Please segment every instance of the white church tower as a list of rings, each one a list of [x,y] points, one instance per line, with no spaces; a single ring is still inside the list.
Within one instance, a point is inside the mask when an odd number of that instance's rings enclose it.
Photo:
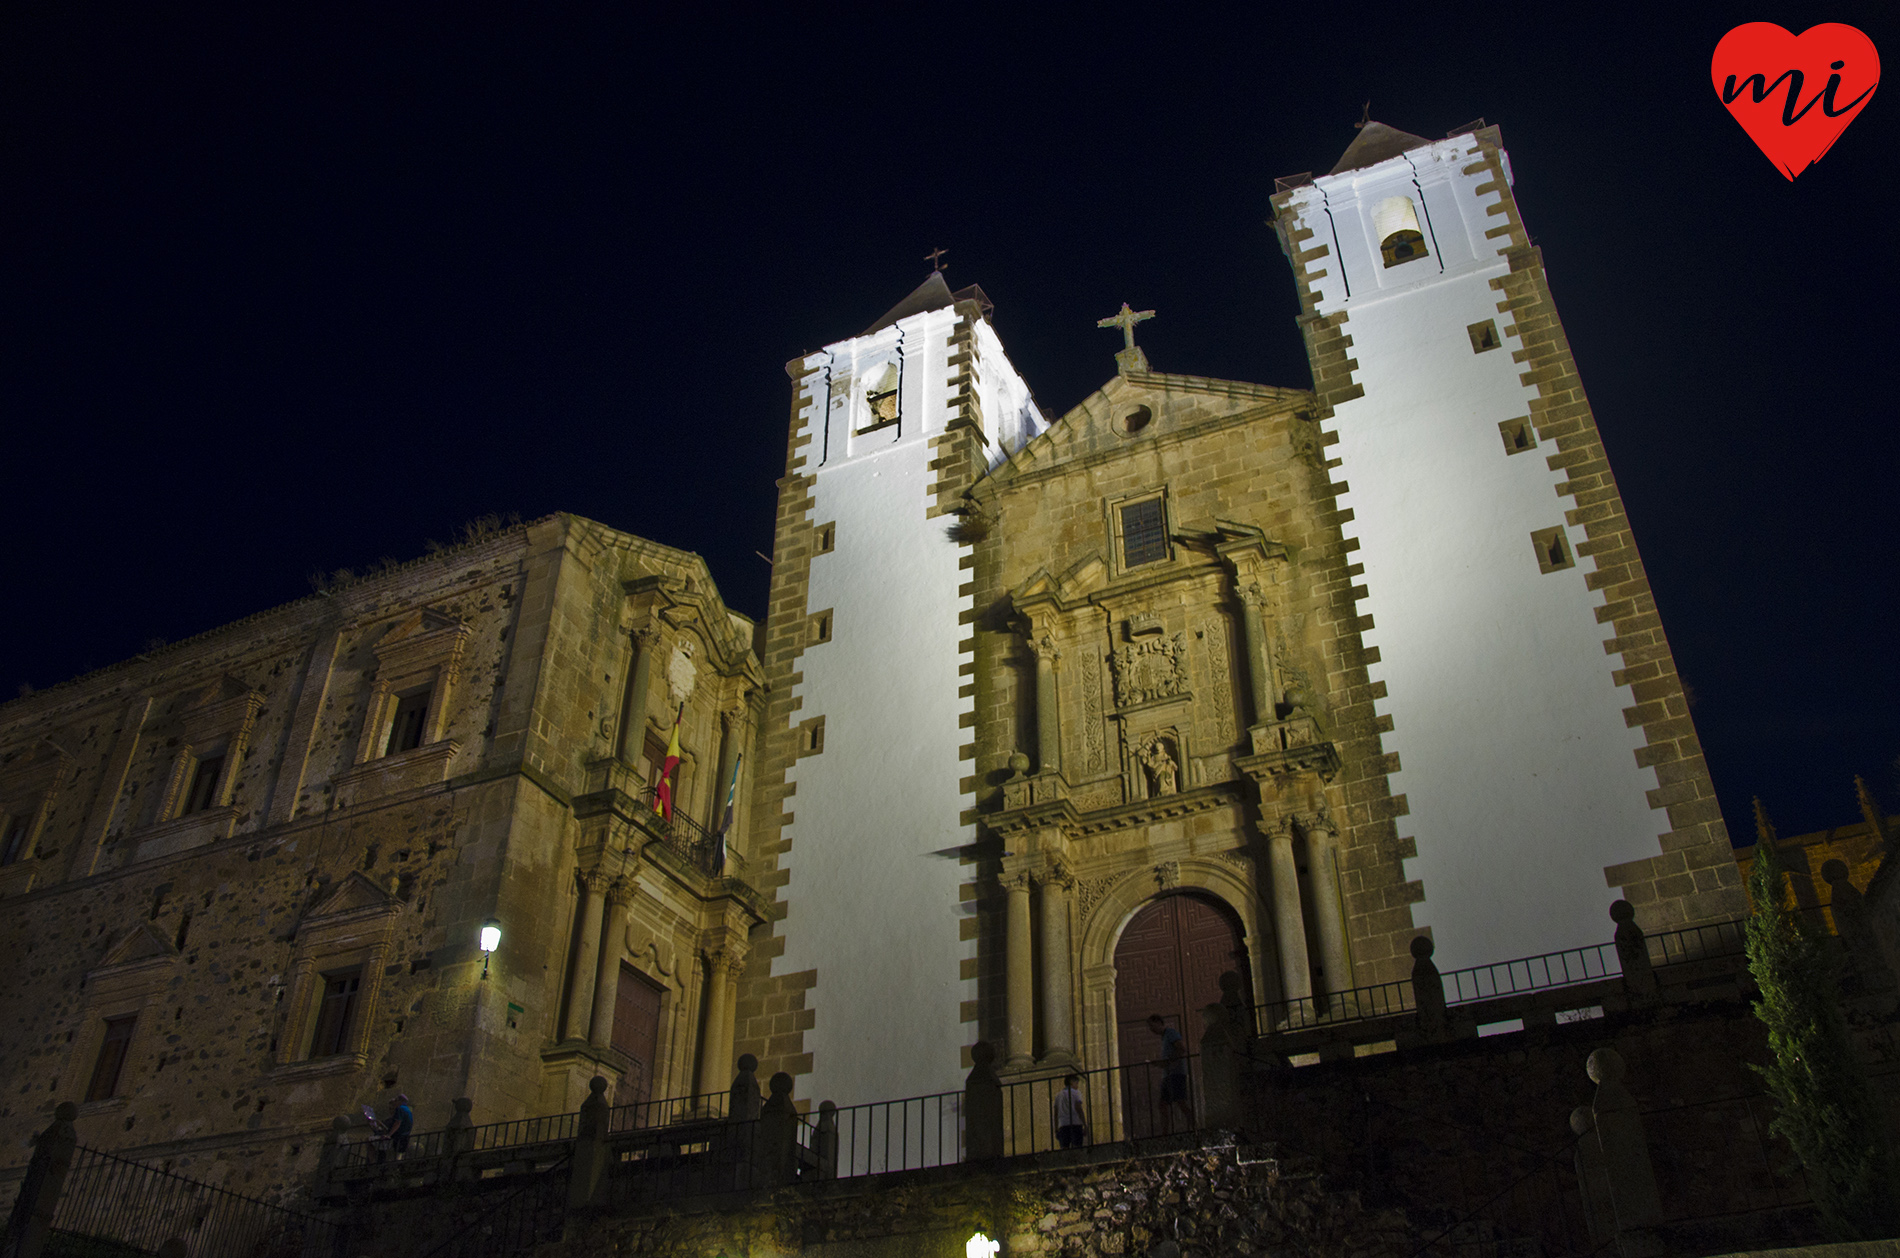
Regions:
[[[1410,806],[1399,831],[1417,844],[1406,874],[1424,885],[1413,921],[1433,931],[1441,967],[1461,967],[1600,942],[1609,935],[1608,904],[1626,896],[1647,929],[1730,916],[1742,907],[1737,869],[1651,592],[1543,273],[1512,196],[1512,170],[1498,131],[1479,123],[1436,143],[1369,122],[1331,173],[1280,180],[1275,222],[1295,272],[1336,493],[1364,570],[1357,608],[1375,682],[1384,685],[1385,749],[1400,761],[1391,786]]]
[[[962,1004],[975,998],[973,907],[960,902],[962,848],[972,840],[974,703],[969,548],[951,537],[960,496],[974,479],[1045,426],[988,320],[989,303],[977,287],[953,294],[937,272],[865,332],[788,363],[794,390],[787,478],[782,480],[766,663],[770,713],[759,773],[762,793],[750,849],[754,867],[777,865],[759,881],[776,888],[784,916],[749,961],[738,1017],[737,1042],[761,1058],[761,1073],[782,1068],[798,1076],[798,1096],[847,1104],[956,1090],[967,1071]]]

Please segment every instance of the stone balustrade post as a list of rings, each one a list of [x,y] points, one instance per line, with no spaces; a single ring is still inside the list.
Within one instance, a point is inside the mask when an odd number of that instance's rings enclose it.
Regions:
[[[332,1119],[331,1129],[323,1138],[320,1149],[317,1172],[317,1196],[322,1197],[328,1195],[328,1186],[332,1179],[346,1147],[346,1136],[351,1124],[349,1117],[340,1115]]]
[[[833,1101],[825,1100],[819,1105],[819,1115],[812,1142],[812,1150],[816,1166],[816,1177],[820,1179],[835,1179],[837,1175],[838,1143],[837,1107]]]
[[[1209,1129],[1238,1130],[1243,1124],[1241,1098],[1240,1064],[1243,1046],[1235,1040],[1239,1029],[1231,1023],[1226,1005],[1209,1002],[1201,1011],[1204,1027],[1200,1043],[1201,1086],[1204,1123]]]
[[[1042,1018],[1044,1047],[1043,1062],[1051,1064],[1067,1064],[1072,1061],[1074,1047],[1068,892],[1074,883],[1073,874],[1057,861],[1042,879]]]
[[[1658,985],[1648,951],[1645,933],[1635,920],[1635,909],[1627,900],[1618,899],[1610,906],[1610,917],[1617,923],[1614,936],[1615,946],[1622,972],[1625,989],[1633,1003],[1651,1003],[1658,998]]]
[[[1573,1110],[1569,1122],[1578,1139],[1574,1155],[1580,1194],[1591,1239],[1600,1243],[1611,1241],[1616,1235],[1615,1214],[1606,1164],[1595,1134],[1595,1122],[1590,1106],[1579,1106]]]
[[[737,1062],[737,1073],[730,1088],[726,1120],[734,1123],[755,1121],[762,1111],[762,1098],[756,1077],[758,1061],[754,1054],[747,1053],[740,1056]]]
[[[1429,1041],[1444,1038],[1447,1028],[1446,1005],[1443,980],[1433,960],[1436,945],[1430,936],[1418,935],[1411,940],[1410,951],[1414,961],[1411,978],[1415,1016],[1421,1035]]]
[[[966,1079],[963,1102],[964,1138],[964,1161],[977,1161],[1002,1157],[1004,1149],[1004,1115],[1002,1086],[994,1070],[995,1048],[986,1041],[978,1041],[971,1049],[973,1066]]]
[[[1005,955],[1006,978],[1007,1060],[1011,1067],[1033,1064],[1033,983],[1030,896],[1030,880],[1027,872],[1019,872],[1002,879],[1007,893]]]
[[[73,1102],[61,1102],[56,1107],[53,1122],[38,1136],[30,1162],[20,1187],[6,1230],[4,1248],[10,1258],[40,1258],[51,1231],[57,1205],[63,1192],[77,1141],[74,1123],[79,1109]]]
[[[1312,993],[1311,974],[1290,821],[1283,819],[1264,832],[1267,839],[1275,941],[1281,974],[1283,999],[1289,1002],[1310,999]],[[1296,1025],[1305,1011],[1288,1009],[1288,1020]]]
[[[1591,1112],[1619,1231],[1650,1227],[1662,1220],[1662,1209],[1647,1142],[1636,1099],[1623,1084],[1626,1063],[1614,1049],[1605,1047],[1590,1054],[1585,1065],[1590,1078],[1598,1085]]]
[[[1244,991],[1244,980],[1237,970],[1226,970],[1219,975],[1218,982],[1222,993],[1221,1002],[1227,1011],[1228,1023],[1238,1038],[1234,1042],[1239,1045],[1251,1040],[1257,1033],[1253,1009],[1247,1002]]]
[[[609,1108],[606,1097],[607,1079],[596,1074],[589,1082],[590,1094],[580,1107],[577,1123],[577,1132],[571,1163],[568,1203],[570,1210],[592,1206],[603,1180],[608,1159],[606,1142]]]
[[[790,1074],[782,1071],[774,1074],[769,1081],[770,1094],[762,1106],[756,1125],[756,1137],[753,1143],[752,1187],[776,1187],[791,1183],[796,1179],[797,1168],[799,1117],[792,1098],[794,1082]]]
[[[474,1126],[472,1122],[472,1098],[460,1097],[452,1101],[452,1114],[443,1131],[441,1152],[445,1160],[444,1170],[439,1178],[443,1182],[473,1179],[473,1172],[463,1164],[467,1154],[472,1152],[474,1144]]]
[[[1057,666],[1061,657],[1049,635],[1045,634],[1033,643],[1037,659],[1037,683],[1035,696],[1038,739],[1038,773],[1047,773],[1060,771],[1059,722],[1059,699],[1057,685]]]

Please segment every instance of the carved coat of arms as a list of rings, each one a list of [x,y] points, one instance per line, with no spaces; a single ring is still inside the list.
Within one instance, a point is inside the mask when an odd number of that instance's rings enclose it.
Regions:
[[[1158,637],[1117,647],[1110,656],[1117,706],[1124,707],[1187,692],[1189,688],[1186,633],[1178,633],[1170,637]]]

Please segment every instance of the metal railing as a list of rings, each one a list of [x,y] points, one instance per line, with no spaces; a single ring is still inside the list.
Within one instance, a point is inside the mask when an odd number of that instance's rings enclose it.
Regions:
[[[54,1243],[74,1251],[115,1246],[150,1254],[173,1237],[182,1240],[192,1258],[329,1258],[335,1248],[336,1225],[273,1204],[83,1146],[77,1146],[53,1218]]]
[[[697,1120],[723,1120],[729,1112],[730,1095],[727,1091],[645,1101],[612,1107],[609,1112],[608,1131],[612,1133],[660,1127]]]
[[[497,1258],[504,1255],[529,1254],[541,1243],[559,1240],[565,1220],[569,1185],[569,1158],[564,1157],[550,1167],[497,1194],[492,1201],[484,1202],[475,1215],[444,1239],[421,1254],[420,1258]]]
[[[602,1190],[602,1200],[618,1206],[750,1190],[775,1183],[769,1169],[776,1154],[790,1153],[797,1177],[815,1177],[816,1158],[810,1148],[810,1129],[802,1122],[791,1150],[772,1149],[773,1132],[759,1120],[726,1121],[715,1117],[658,1127],[637,1129],[610,1138],[611,1169]]]
[[[1746,918],[1726,921],[1646,935],[1646,942],[1652,966],[1659,969],[1667,966],[1744,955],[1746,948]]]
[[[400,1150],[392,1138],[364,1133],[363,1138],[348,1143],[339,1150],[336,1165],[340,1168],[356,1168],[394,1163],[409,1164],[436,1160],[449,1155],[556,1145],[571,1141],[577,1132],[578,1113],[572,1112],[455,1129],[451,1128],[411,1134]]]
[[[725,843],[723,834],[708,830],[675,806],[670,817],[663,817],[658,810],[656,792],[650,787],[640,795],[643,812],[641,822],[661,838],[664,843],[702,872],[715,877],[723,875],[725,862]]]
[[[1203,1114],[1198,1055],[1190,1055],[1178,1061],[1179,1071],[1170,1071],[1169,1064],[1160,1060],[1004,1083],[1004,1154],[1009,1157],[1113,1142],[1182,1134],[1200,1130]],[[1062,1098],[1070,1078],[1074,1079],[1076,1098]],[[1080,1123],[1057,1121],[1076,1118],[1079,1107]]]
[[[955,1164],[962,1159],[964,1094],[960,1091],[837,1108],[834,1112],[835,1160],[827,1167],[816,1150],[813,1157],[825,1178],[842,1178]],[[817,1138],[822,1112],[809,1133],[808,1148]]]

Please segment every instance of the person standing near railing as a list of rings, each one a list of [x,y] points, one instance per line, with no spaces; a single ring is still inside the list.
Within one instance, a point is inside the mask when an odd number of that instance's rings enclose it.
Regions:
[[[1063,1078],[1063,1086],[1054,1099],[1054,1119],[1057,1138],[1062,1149],[1084,1146],[1087,1142],[1087,1123],[1083,1098],[1079,1089],[1080,1075],[1071,1072]]]
[[[1164,1070],[1159,1100],[1164,1134],[1171,1134],[1173,1129],[1172,1116],[1174,1109],[1179,1108],[1187,1130],[1193,1130],[1194,1121],[1189,1089],[1185,1042],[1179,1030],[1167,1024],[1161,1014],[1151,1014],[1148,1020],[1149,1029],[1160,1037]]]

